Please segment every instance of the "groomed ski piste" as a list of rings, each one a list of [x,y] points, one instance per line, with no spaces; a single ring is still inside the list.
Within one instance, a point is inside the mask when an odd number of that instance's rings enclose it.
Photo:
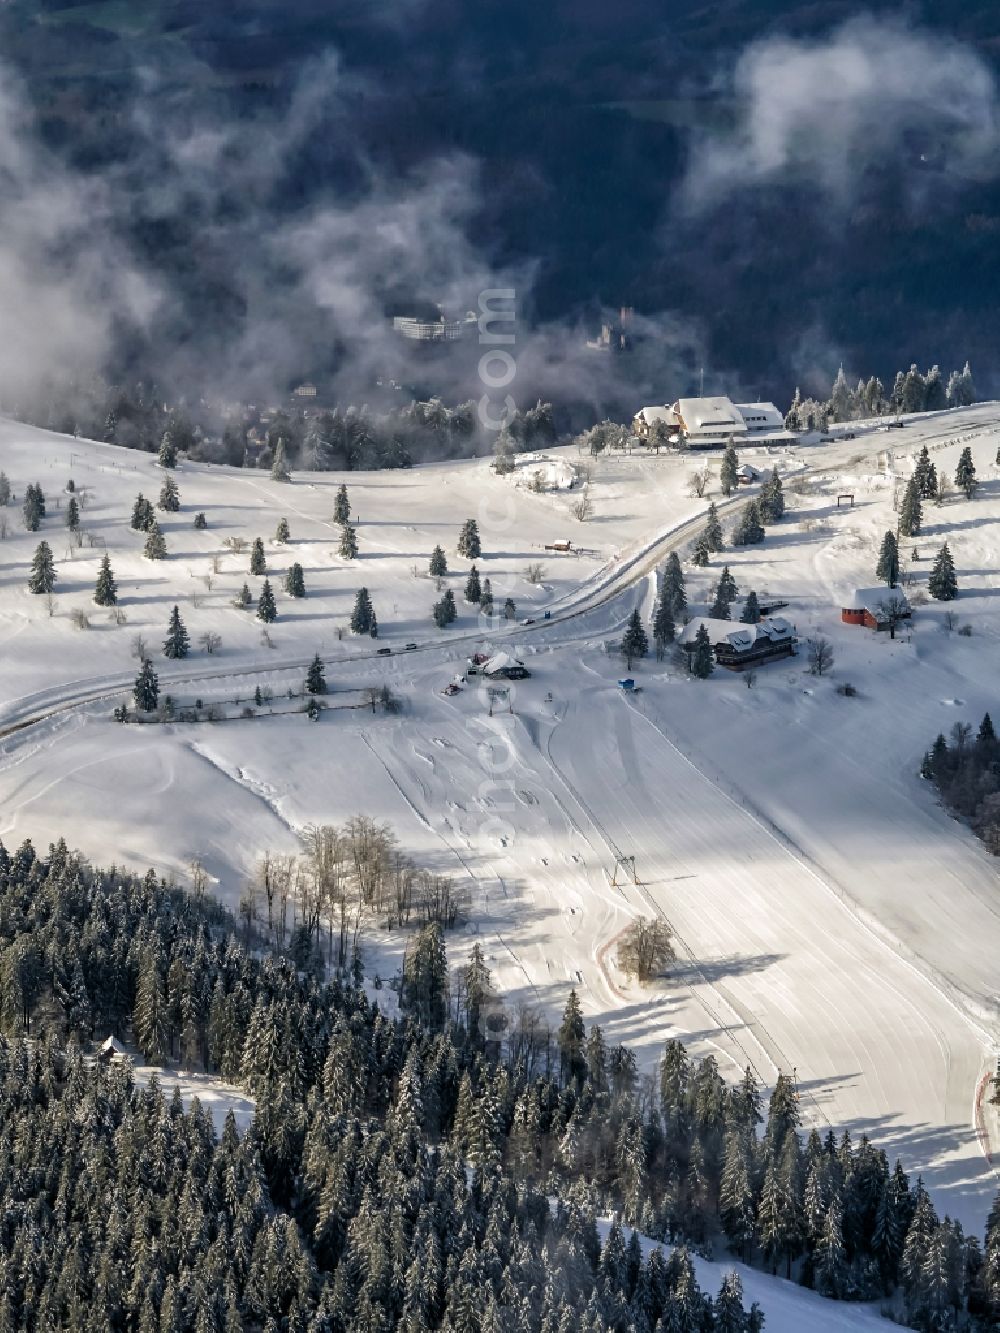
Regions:
[[[8,846],[65,837],[99,864],[114,862],[186,878],[193,857],[203,861],[216,892],[234,908],[262,851],[296,852],[303,828],[363,813],[387,822],[419,865],[451,875],[472,893],[470,920],[447,938],[453,966],[477,938],[512,1014],[523,1004],[557,1016],[572,986],[610,1042],[631,1044],[651,1072],[667,1038],[678,1037],[733,1079],[749,1064],[769,1086],[779,1070],[795,1074],[805,1126],[864,1133],[926,1182],[938,1207],[980,1234],[997,1184],[992,1160],[1000,1145],[985,1083],[997,1060],[1000,865],[918,777],[920,758],[937,733],[995,710],[1000,614],[1000,405],[989,404],[909,421],[904,430],[773,452],[747,446],[740,459],[782,472],[788,511],[759,547],[729,548],[732,511],[756,489],[722,500],[716,459],[705,499],[691,497],[687,479],[700,460],[685,455],[580,457],[575,449],[550,450],[550,474],[586,466],[593,513],[584,523],[572,516],[580,485],[539,493],[493,473],[486,459],[370,474],[295,474],[288,485],[262,474],[183,462],[176,472],[182,512],[158,515],[169,557],[152,563],[128,521],[139,490],[155,503],[164,475],[153,457],[0,421],[0,464],[16,491],[0,546],[0,836]],[[690,612],[704,614],[725,561],[741,588],[783,600],[801,641],[820,633],[834,644],[833,672],[814,678],[801,655],[760,668],[753,683],[721,670],[695,681],[672,656],[633,664],[639,694],[620,691],[621,659],[606,652],[636,606],[651,615],[658,569],[673,548],[682,554]],[[912,629],[890,638],[839,620],[850,589],[871,585],[880,537],[895,524],[893,493],[925,441],[938,470],[953,473],[962,444],[970,443],[981,483],[978,498],[925,506],[911,597],[947,537],[962,590],[955,604],[916,604]],[[134,635],[146,639],[164,691],[181,705],[217,703],[229,721],[118,726],[110,713],[131,692]],[[615,943],[634,916],[663,914],[675,933],[680,959],[664,981],[642,988],[617,970]],[[470,563],[454,554],[459,528],[476,517],[495,598],[514,597],[518,621],[485,627],[462,595]],[[263,537],[279,612],[268,648],[252,612],[231,607],[241,584],[262,585],[224,539]],[[522,660],[532,673],[501,699],[475,680],[445,696],[472,652],[495,648]],[[327,664],[327,709],[312,723],[288,697],[317,651]],[[711,498],[719,504],[728,548],[699,571],[686,558]],[[426,565],[436,543],[445,549],[460,619],[444,632],[430,618],[439,593]],[[371,928],[364,937],[367,972],[388,979],[398,970],[406,936]],[[28,565],[40,537],[51,543],[59,576],[52,603],[27,591]],[[117,625],[91,601],[99,561],[109,554],[127,624]],[[340,558],[333,499],[342,481],[348,488],[360,557]],[[381,629],[377,643],[345,630],[357,588],[369,588]],[[185,662],[166,662],[161,643],[175,602],[193,640]],[[42,485],[48,510],[39,534],[24,531],[19,503],[28,482]],[[65,522],[69,477],[83,496],[84,547],[71,552]],[[404,705],[399,715],[371,714],[365,691],[386,684]],[[291,561],[303,564],[308,597],[292,601],[280,588]],[[237,716],[257,684],[271,688],[274,704]],[[197,646],[207,630],[223,640],[211,657]],[[279,517],[292,528],[287,546],[272,542]],[[948,610],[973,632],[948,632]],[[543,549],[569,539],[570,554]]]

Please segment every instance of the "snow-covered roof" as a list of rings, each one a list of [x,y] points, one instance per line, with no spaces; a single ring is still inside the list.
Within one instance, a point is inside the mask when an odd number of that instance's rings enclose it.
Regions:
[[[675,409],[688,434],[728,435],[733,434],[745,434],[747,429],[745,421],[736,406],[728,397],[682,398],[677,403]]]
[[[636,416],[644,421],[647,426],[651,426],[657,422],[662,422],[669,427],[676,427],[678,423],[677,414],[672,406],[648,406],[640,409]]]
[[[126,1052],[125,1047],[112,1034],[104,1042],[99,1049],[98,1058],[101,1061],[107,1061],[125,1056]]]
[[[700,626],[704,625],[713,647],[723,643],[727,644],[735,651],[747,651],[763,638],[777,643],[793,638],[792,625],[782,617],[766,618],[756,624],[746,624],[736,621],[704,617],[694,617],[684,628],[679,637],[681,645],[693,644]]]
[[[905,610],[909,611],[909,602],[900,588],[889,588],[882,585],[872,588],[856,589],[851,595],[853,600],[846,604],[846,609],[855,610],[866,610],[873,615],[878,615],[879,608],[895,603],[900,604]]]
[[[736,403],[735,405],[749,430],[784,430],[784,417],[775,405],[769,402]]]
[[[482,668],[482,673],[487,676],[496,674],[504,670],[514,667],[522,667],[523,663],[505,652],[501,651],[487,661]]]

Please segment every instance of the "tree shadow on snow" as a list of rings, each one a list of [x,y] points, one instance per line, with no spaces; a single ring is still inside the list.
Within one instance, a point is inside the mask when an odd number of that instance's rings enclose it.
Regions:
[[[671,966],[669,975],[672,979],[694,983],[707,982],[711,984],[729,978],[748,975],[761,972],[784,959],[785,955],[773,954],[756,954],[758,955],[735,956],[709,960],[681,960]]]

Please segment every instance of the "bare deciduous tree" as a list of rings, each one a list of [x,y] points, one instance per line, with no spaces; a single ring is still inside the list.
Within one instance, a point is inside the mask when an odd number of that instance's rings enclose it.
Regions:
[[[196,858],[190,862],[191,892],[195,897],[201,899],[206,895],[209,884],[209,876],[200,859]]]
[[[967,745],[972,732],[972,728],[970,724],[962,722],[956,722],[951,729],[951,736],[952,742],[956,750],[961,754]]]
[[[886,597],[879,603],[877,610],[880,620],[889,628],[891,640],[895,638],[896,629],[909,613],[908,603],[899,594],[893,594],[892,590],[888,590]]]
[[[537,585],[542,582],[545,576],[545,567],[539,562],[530,563],[526,566],[524,576],[527,582],[533,585]]]
[[[807,657],[810,673],[817,676],[822,676],[832,667],[834,659],[833,646],[830,641],[822,636],[818,636],[814,639],[809,639],[807,646]]]
[[[438,923],[445,929],[453,929],[460,919],[468,913],[468,895],[457,890],[454,882],[446,876],[438,875],[422,871],[419,880],[419,909],[425,921]]]
[[[552,1058],[551,1030],[543,1015],[522,1003],[518,1008],[515,1020],[508,1041],[508,1049],[512,1067],[523,1071],[526,1079],[530,1082],[537,1073],[548,1073]]]
[[[669,926],[661,919],[638,918],[628,928],[618,944],[617,963],[627,975],[633,976],[642,984],[663,973],[676,957]]]
[[[711,471],[706,465],[689,474],[688,481],[689,493],[698,498],[703,498],[706,493],[711,477]]]

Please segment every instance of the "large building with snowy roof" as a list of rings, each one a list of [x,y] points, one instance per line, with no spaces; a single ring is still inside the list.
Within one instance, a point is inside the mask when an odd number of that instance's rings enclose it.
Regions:
[[[774,659],[795,655],[797,642],[792,625],[782,617],[769,617],[756,624],[751,624],[707,617],[695,617],[683,628],[677,640],[685,650],[692,652],[699,628],[705,626],[719,665],[731,670],[741,671]]]
[[[734,405],[746,424],[748,435],[764,434],[785,433],[785,424],[783,416],[773,403],[765,402],[754,402],[752,403],[739,403]]]
[[[727,397],[708,397],[704,398],[681,398],[673,407],[688,446],[699,447],[727,444],[731,438],[738,443],[748,435],[748,428],[737,406]]]
[[[726,396],[683,398],[671,405],[642,407],[633,420],[633,433],[642,440],[648,439],[655,426],[665,426],[672,439],[692,447],[724,447],[731,439],[738,444],[749,439],[790,439],[782,415],[773,404],[760,402],[736,404]]]

